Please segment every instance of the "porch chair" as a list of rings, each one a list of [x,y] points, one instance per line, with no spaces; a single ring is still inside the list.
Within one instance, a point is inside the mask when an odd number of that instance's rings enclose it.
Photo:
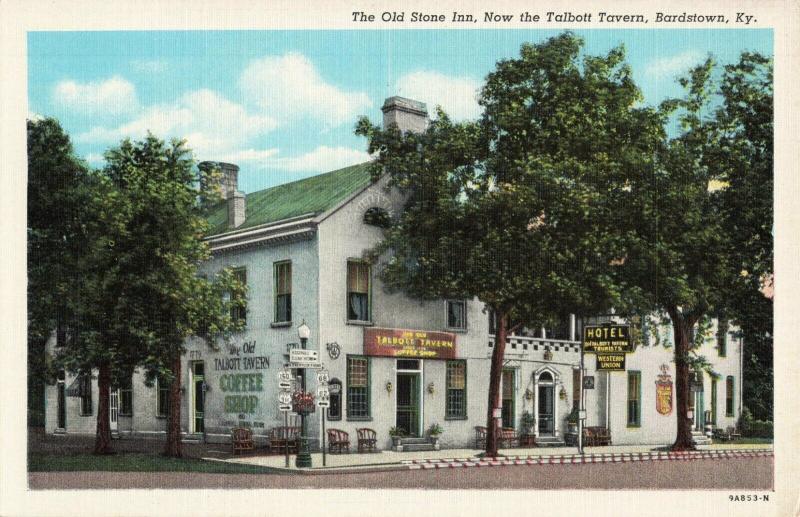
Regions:
[[[327,432],[329,453],[336,453],[349,452],[350,442],[348,433],[342,430],[336,429],[328,429]]]
[[[357,428],[358,440],[358,450],[360,454],[366,450],[373,452],[376,450],[376,446],[377,440],[376,433],[374,430],[367,428]]]
[[[254,443],[252,430],[247,428],[234,428],[232,431],[232,442],[233,454],[235,455],[244,451],[254,450],[255,446]]]

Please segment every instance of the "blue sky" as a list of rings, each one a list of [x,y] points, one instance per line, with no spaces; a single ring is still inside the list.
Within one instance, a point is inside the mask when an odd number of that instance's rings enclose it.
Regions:
[[[380,122],[382,101],[390,95],[402,95],[427,102],[431,111],[438,103],[456,119],[474,118],[480,114],[474,93],[499,59],[516,57],[523,41],[538,42],[561,31],[527,30],[442,30],[354,31],[333,31],[31,32],[28,37],[30,115],[56,117],[70,134],[78,153],[94,166],[102,166],[102,153],[125,137],[141,137],[148,129],[161,138],[186,137],[198,160],[229,161],[240,165],[240,190],[251,192],[366,160],[366,142],[353,134],[354,123],[361,114]],[[735,62],[744,49],[772,55],[772,30],[613,30],[574,31],[586,39],[586,53],[600,54],[621,43],[627,48],[627,59],[649,105],[681,92],[674,78],[712,53],[721,64]]]

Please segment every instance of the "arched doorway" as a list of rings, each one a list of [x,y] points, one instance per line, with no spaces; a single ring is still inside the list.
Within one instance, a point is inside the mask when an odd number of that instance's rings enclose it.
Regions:
[[[537,422],[536,429],[537,436],[549,437],[556,436],[558,432],[558,409],[556,401],[556,387],[559,381],[559,376],[557,372],[551,368],[547,367],[543,367],[534,373],[535,393],[536,393],[535,406],[536,418]]]

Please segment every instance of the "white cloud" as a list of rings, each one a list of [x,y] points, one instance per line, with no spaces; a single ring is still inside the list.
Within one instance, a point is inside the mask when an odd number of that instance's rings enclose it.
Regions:
[[[672,78],[677,75],[688,70],[691,67],[701,63],[704,57],[700,51],[690,50],[677,55],[656,59],[647,65],[645,69],[645,74],[649,77],[656,79],[663,79]]]
[[[189,148],[193,150],[196,158],[218,160],[218,156],[230,154],[248,140],[276,128],[275,120],[266,116],[249,114],[242,106],[223,97],[218,93],[211,90],[204,89],[186,93],[171,105],[156,105],[145,108],[137,118],[114,128],[96,127],[75,137],[75,142],[113,144],[124,138],[142,138],[149,131],[160,138],[185,138]]]
[[[43,120],[44,118],[43,116],[36,112],[30,111],[28,114],[27,119],[31,121],[32,122],[37,122]]]
[[[168,67],[168,62],[161,60],[133,60],[130,64],[134,70],[141,72],[152,73],[160,73],[166,71]]]
[[[274,157],[279,153],[279,150],[274,148],[268,149],[258,150],[250,148],[251,149],[240,150],[224,155],[214,161],[219,161],[233,163],[237,164],[251,162],[264,162]]]
[[[433,118],[435,107],[439,104],[452,119],[457,120],[476,118],[480,115],[481,109],[477,102],[477,98],[480,82],[470,77],[457,77],[445,75],[435,71],[415,71],[399,78],[396,83],[395,90],[398,95],[427,103],[429,113]]]
[[[72,80],[59,81],[54,88],[52,97],[54,102],[70,110],[89,115],[113,115],[132,112],[138,104],[134,85],[120,76],[114,76],[104,80],[85,83],[79,83]]]
[[[339,146],[333,147],[322,145],[305,154],[294,156],[279,156],[278,149],[255,150],[251,149],[232,153],[220,160],[236,163],[250,162],[252,166],[262,169],[275,169],[293,172],[325,172],[369,161],[370,157],[368,153],[347,147]]]
[[[329,129],[344,124],[354,124],[357,116],[366,112],[373,105],[365,92],[348,92],[326,82],[319,73],[311,61],[301,54],[290,53],[283,56],[270,56],[250,62],[239,78],[239,86],[243,93],[254,103],[279,120],[284,121],[306,118],[322,121],[324,129]]]
[[[105,159],[103,155],[98,153],[87,153],[84,158],[89,164],[97,166],[105,164]]]

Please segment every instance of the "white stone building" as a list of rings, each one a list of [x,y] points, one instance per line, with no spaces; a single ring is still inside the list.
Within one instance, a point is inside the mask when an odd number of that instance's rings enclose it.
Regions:
[[[211,273],[228,265],[237,268],[249,291],[245,330],[215,350],[197,339],[191,342],[183,364],[181,425],[188,439],[228,442],[232,427],[250,426],[258,442],[265,443],[270,428],[284,424],[284,414],[278,410],[278,370],[288,361],[288,350],[298,343],[297,328],[303,321],[311,330],[307,348],[317,351],[333,385],[340,386],[340,394],[332,394],[324,425],[349,432],[354,447],[357,428],[366,427],[377,431],[379,448],[391,447],[389,428],[399,426],[411,435],[423,436],[432,423],[442,426],[441,447],[474,447],[476,426],[486,426],[489,369],[494,337],[489,314],[478,300],[442,300],[428,303],[385,291],[373,268],[360,258],[382,238],[381,218],[401,211],[401,195],[386,188],[386,177],[373,184],[365,163],[246,195],[237,190],[238,166],[221,164],[227,201],[211,217],[213,258],[205,267]],[[572,318],[561,328],[508,337],[502,385],[503,425],[523,432],[523,414],[529,412],[536,419],[533,429],[540,443],[560,442],[569,428],[566,419],[579,396],[581,322]],[[674,395],[668,414],[656,411],[657,381],[665,373],[674,379],[673,350],[655,342],[672,339],[672,328],[649,329],[647,343],[626,356],[626,372],[596,372],[594,356],[585,354],[585,375],[595,378],[594,388],[585,390],[586,425],[608,427],[614,444],[667,444],[674,440],[676,424]],[[696,426],[702,430],[706,417],[719,427],[734,426],[741,412],[742,342],[733,332],[713,329],[701,353],[713,363],[718,379],[702,374],[703,390],[693,394]],[[47,433],[94,433],[96,424],[97,380],[67,377],[46,388],[46,429]],[[112,393],[112,428],[120,435],[160,435],[166,429],[166,389],[145,387],[141,374],[133,377],[130,388]],[[394,97],[384,104],[385,119],[410,129],[424,128],[427,122],[425,104]],[[320,410],[308,417],[312,447],[322,438]],[[404,353],[420,355],[391,356],[399,348],[375,343],[391,343],[392,338],[419,340]],[[317,380],[310,374],[307,387],[313,392]],[[427,338],[430,346],[416,346]]]

